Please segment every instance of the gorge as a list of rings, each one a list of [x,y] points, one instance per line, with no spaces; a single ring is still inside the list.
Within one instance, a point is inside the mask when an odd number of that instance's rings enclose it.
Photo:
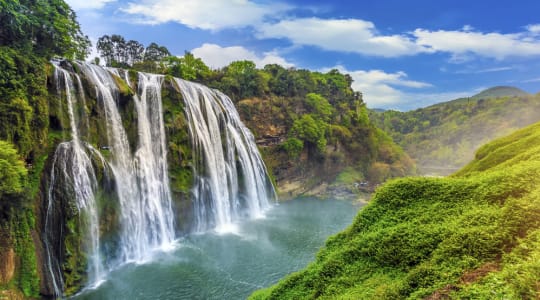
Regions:
[[[87,63],[55,61],[53,79],[58,95],[57,110],[53,122],[65,140],[59,143],[50,162],[50,172],[42,190],[46,192],[42,215],[43,245],[46,267],[44,273],[47,292],[56,296],[71,294],[85,286],[98,286],[108,272],[128,262],[144,263],[155,249],[166,249],[179,237],[189,232],[229,231],[239,220],[261,216],[276,198],[274,189],[250,132],[242,123],[230,99],[223,94],[198,84],[165,76],[105,68]],[[187,192],[191,199],[170,187],[168,160],[182,161],[184,167],[175,170],[178,174],[189,177]],[[176,153],[168,153],[167,130],[183,130],[189,142],[182,145],[183,149]],[[179,102],[173,103],[169,98],[165,110],[162,97],[164,88]],[[172,128],[166,117],[171,118],[180,125]],[[176,114],[168,114],[170,108],[177,109]],[[192,215],[192,219],[183,219],[181,215]],[[179,108],[185,108],[184,116]]]

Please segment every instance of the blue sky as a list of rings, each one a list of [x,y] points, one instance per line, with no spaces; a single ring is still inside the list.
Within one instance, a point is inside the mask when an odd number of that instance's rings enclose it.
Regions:
[[[318,1],[296,0],[274,1],[224,0],[66,0],[77,13],[83,30],[94,42],[104,34],[119,34],[147,45],[152,42],[165,46],[175,55],[181,56],[188,50],[214,68],[220,68],[235,60],[250,59],[260,67],[268,63],[277,63],[287,67],[303,68],[322,72],[335,68],[350,74],[354,78],[353,88],[362,92],[368,107],[407,110],[474,94],[486,88],[498,85],[516,86],[530,93],[540,92],[540,0],[514,1],[455,0],[449,1],[418,0]]]

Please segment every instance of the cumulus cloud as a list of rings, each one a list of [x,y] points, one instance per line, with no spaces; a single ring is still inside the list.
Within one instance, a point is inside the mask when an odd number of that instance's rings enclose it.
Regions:
[[[431,30],[419,28],[411,32],[392,35],[380,34],[372,22],[359,19],[323,19],[314,17],[283,20],[276,23],[266,23],[259,27],[256,36],[262,39],[274,38],[290,40],[294,45],[307,46],[315,46],[325,50],[349,52],[373,56],[394,57],[424,53],[430,53],[445,52],[451,55],[450,62],[461,63],[473,60],[476,55],[500,60],[510,57],[540,56],[540,24],[532,24],[525,27],[526,31],[511,33],[484,32],[476,31],[471,25],[465,25],[459,30]]]
[[[535,34],[540,34],[540,24],[530,24],[525,27],[530,33]]]
[[[185,0],[181,1],[171,0],[139,0],[128,4],[126,8],[122,9],[125,12],[139,17],[140,22],[151,24],[159,24],[169,22],[177,22],[185,25],[191,28],[196,28],[208,30],[218,30],[228,28],[238,28],[260,24],[265,18],[278,16],[283,12],[289,10],[290,6],[279,3],[268,4],[264,3],[258,3],[247,0]]]
[[[139,22],[150,24],[159,24],[169,22],[176,22],[192,28],[216,31],[225,29],[250,27],[254,29],[255,37],[261,39],[284,39],[289,41],[295,46],[312,46],[331,51],[355,53],[371,56],[390,57],[410,56],[425,53],[450,53],[450,62],[461,63],[472,60],[477,56],[492,58],[499,60],[515,57],[540,56],[540,24],[527,24],[522,31],[512,33],[482,32],[469,25],[464,25],[461,29],[451,30],[438,30],[419,28],[412,31],[393,34],[382,34],[371,21],[359,19],[341,19],[333,18],[327,19],[316,17],[295,18],[287,14],[298,8],[281,2],[274,3],[249,0],[185,0],[181,1],[171,0],[133,0],[120,9]],[[102,6],[111,0],[88,1],[70,0],[75,6]]]
[[[351,71],[341,66],[336,67],[340,72],[349,74],[353,78],[352,88],[363,93],[363,99],[369,107],[376,108],[387,108],[391,107],[402,106],[407,99],[405,99],[405,93],[398,88],[400,87],[419,89],[425,88],[433,86],[431,84],[424,82],[409,80],[406,73],[401,71],[393,73],[388,73],[381,70],[371,70],[367,71],[363,70],[357,70]]]
[[[411,55],[430,50],[416,44],[407,35],[381,35],[377,33],[375,26],[372,22],[356,19],[323,19],[312,17],[314,18],[306,18],[283,20],[276,23],[266,23],[257,28],[258,32],[257,37],[262,39],[269,38],[287,39],[296,45],[307,45],[319,47],[325,50],[350,52],[370,55],[388,57],[395,57],[405,55]]]
[[[532,27],[527,32],[504,34],[494,32],[488,33],[461,30],[455,31],[449,31],[441,30],[433,31],[425,29],[416,29],[413,33],[416,39],[416,44],[423,47],[430,49],[434,52],[446,52],[452,54],[454,58],[462,59],[462,58],[472,54],[501,60],[509,57],[532,56],[536,56],[540,55],[540,41],[529,33],[537,29]]]
[[[191,50],[191,53],[196,57],[200,58],[208,65],[212,68],[220,68],[226,66],[234,61],[243,60],[251,60],[260,68],[267,64],[278,64],[284,67],[291,67],[295,65],[274,52],[267,52],[260,55],[241,46],[222,47],[218,45],[206,43],[199,47]]]
[[[106,4],[111,2],[115,2],[115,0],[66,0],[66,3],[73,9],[77,11],[78,10],[82,10],[99,9],[103,8]]]
[[[356,91],[362,92],[364,100],[369,108],[374,108],[393,109],[405,111],[428,106],[440,102],[453,100],[459,98],[468,97],[477,93],[486,88],[480,87],[469,90],[463,91],[441,92],[425,91],[426,88],[435,88],[429,83],[418,81],[410,80],[405,72],[388,73],[381,70],[348,70],[342,66],[337,66],[336,69],[343,73],[349,74],[353,80],[352,88]],[[323,72],[330,70],[326,69]]]

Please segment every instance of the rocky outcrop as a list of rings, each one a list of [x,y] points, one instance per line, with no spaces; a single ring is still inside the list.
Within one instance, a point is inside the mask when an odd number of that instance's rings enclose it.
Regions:
[[[4,246],[0,248],[0,285],[5,285],[11,281],[15,273],[15,252],[13,248]]]

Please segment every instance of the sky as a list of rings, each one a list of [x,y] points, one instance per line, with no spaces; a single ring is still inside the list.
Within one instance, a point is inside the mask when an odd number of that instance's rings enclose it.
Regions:
[[[334,69],[350,74],[354,80],[352,88],[361,92],[368,107],[406,111],[440,102],[473,95],[489,87],[505,85],[518,87],[529,93],[540,93],[540,0],[489,1],[481,0],[362,0],[327,1],[287,0],[282,1],[244,0],[66,0],[76,13],[84,33],[88,35],[94,44],[103,35],[119,34],[147,45],[153,41],[168,48],[173,55],[181,56],[188,50],[212,68],[221,68],[236,60],[252,60],[261,68],[266,64],[276,63],[286,67],[325,72]]]

